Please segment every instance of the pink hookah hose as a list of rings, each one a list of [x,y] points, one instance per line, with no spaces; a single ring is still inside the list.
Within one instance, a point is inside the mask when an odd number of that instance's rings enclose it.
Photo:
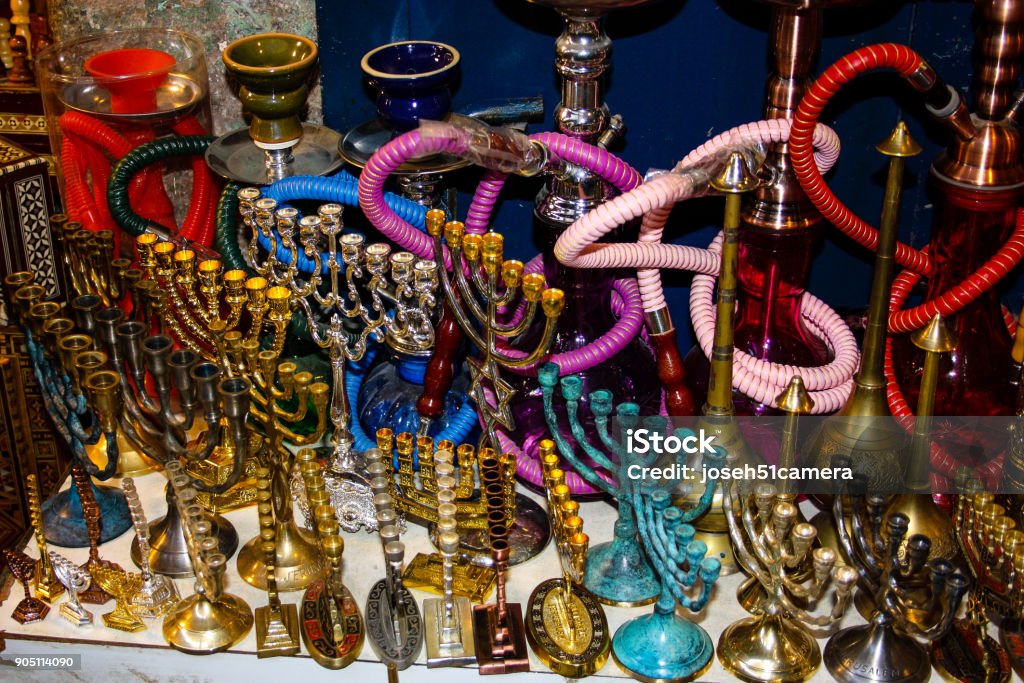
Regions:
[[[368,219],[387,238],[423,259],[434,255],[432,239],[394,213],[384,202],[384,184],[389,175],[410,158],[441,152],[464,154],[468,148],[468,136],[456,127],[447,127],[448,137],[436,135],[426,138],[416,129],[390,140],[373,155],[360,175],[358,193],[360,206]],[[613,284],[612,311],[618,318],[612,328],[582,349],[551,356],[549,360],[558,364],[566,375],[587,370],[620,353],[643,329],[643,308],[639,288],[635,279],[617,279]],[[530,137],[548,147],[551,162],[562,160],[585,168],[625,193],[641,185],[643,179],[635,169],[606,151],[575,138],[556,133],[539,133]],[[496,171],[488,171],[478,186],[467,213],[466,228],[468,233],[479,234],[488,230],[493,212],[507,175]],[[530,483],[539,484],[544,480],[539,461],[525,453],[506,435],[498,433],[501,451],[516,454],[519,476]],[[566,483],[574,493],[594,491],[578,474],[569,471]],[[526,265],[525,272],[540,272],[544,265],[539,254]],[[506,346],[501,351],[517,357],[525,357],[526,353]],[[451,268],[451,259],[445,253],[445,264]],[[513,320],[523,313],[521,308],[513,313]],[[536,371],[527,367],[526,372]]]
[[[815,127],[822,111],[837,91],[860,74],[883,68],[894,68],[905,78],[915,73],[925,63],[922,57],[908,47],[894,44],[878,44],[855,50],[832,65],[810,86],[794,117],[790,148],[794,171],[808,197],[822,215],[859,244],[873,250],[877,244],[878,231],[849,210],[832,192],[810,159],[810,133]],[[897,243],[895,261],[906,269],[895,278],[891,297],[888,327],[890,333],[906,333],[922,327],[936,314],[950,317],[995,285],[1024,258],[1024,211],[1019,211],[1012,235],[990,259],[962,282],[936,298],[905,310],[901,310],[914,283],[931,271],[933,264],[927,249],[917,250],[903,243]],[[885,370],[890,410],[908,431],[913,423],[906,418],[914,415],[896,381],[890,338],[886,345]],[[933,444],[931,450],[933,480],[952,479],[963,464],[938,444]],[[999,457],[978,468],[977,473],[990,482],[997,478],[1003,459]],[[1011,335],[1014,329],[1013,317],[1004,307],[1004,315]]]
[[[706,356],[710,354],[713,339],[715,312],[712,295],[719,266],[720,234],[708,249],[660,243],[667,218],[674,204],[694,196],[697,190],[694,178],[685,174],[686,169],[726,150],[788,140],[789,120],[775,119],[742,125],[717,136],[689,154],[677,164],[673,172],[660,175],[635,189],[599,206],[581,218],[563,233],[555,245],[555,254],[564,265],[579,268],[633,267],[638,269],[638,283],[645,311],[652,312],[666,307],[659,268],[696,271],[690,295],[691,317],[699,344]],[[735,351],[733,386],[758,402],[772,405],[795,374],[802,377],[815,402],[814,413],[829,413],[839,409],[848,397],[859,357],[854,337],[842,319],[824,303],[806,292],[803,299],[803,317],[833,351],[836,358],[825,366],[810,368],[773,363],[755,358],[739,350]],[[820,125],[814,132],[815,161],[826,172],[833,166],[839,154],[839,140],[832,130]],[[628,244],[596,242],[618,226],[643,215],[638,243]]]

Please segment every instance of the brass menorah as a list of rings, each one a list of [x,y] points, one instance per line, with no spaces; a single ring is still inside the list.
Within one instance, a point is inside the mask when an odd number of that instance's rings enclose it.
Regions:
[[[781,493],[771,484],[759,484],[751,491],[734,481],[723,487],[727,523],[738,561],[759,583],[766,595],[756,615],[731,624],[720,636],[717,656],[727,670],[746,680],[798,683],[812,676],[821,662],[820,650],[810,629],[825,630],[837,624],[848,609],[858,577],[857,570],[838,562],[839,554],[835,548],[816,546],[817,531],[811,524],[801,521],[794,494]],[[817,614],[813,609],[830,594],[829,587],[834,587],[835,600],[830,610]],[[798,571],[809,564],[812,570],[805,575]]]
[[[535,365],[543,358],[555,336],[556,322],[564,307],[564,294],[560,289],[546,287],[543,275],[536,273],[526,274],[523,262],[503,259],[503,237],[500,233],[467,234],[463,223],[456,221],[445,222],[445,212],[433,208],[426,215],[427,230],[434,242],[434,257],[446,303],[466,337],[480,353],[480,358],[467,358],[471,374],[470,397],[474,400],[483,423],[481,443],[499,449],[498,426],[510,433],[516,428],[509,406],[515,393],[511,384],[501,376],[501,369],[528,368]],[[514,340],[529,330],[539,311],[545,316],[544,330],[540,340],[530,352],[517,352],[501,345],[507,340]],[[504,309],[514,310],[521,303],[522,312],[518,319],[505,320],[500,312]],[[450,254],[451,272],[446,268],[445,255]]]
[[[1020,666],[1020,657],[1010,658],[1008,651],[1019,651],[1016,646],[1021,642],[1020,625],[1024,619],[1024,531],[1020,531],[1020,521],[1002,504],[1003,498],[984,491],[982,483],[974,478],[965,478],[963,490],[957,501],[953,520],[957,541],[966,565],[974,581],[973,590],[968,594],[965,618],[954,620],[946,637],[932,645],[932,663],[944,673],[965,680],[964,676],[999,683],[1010,680],[1013,666]],[[1000,629],[1004,647],[988,634],[989,614],[993,615]]]

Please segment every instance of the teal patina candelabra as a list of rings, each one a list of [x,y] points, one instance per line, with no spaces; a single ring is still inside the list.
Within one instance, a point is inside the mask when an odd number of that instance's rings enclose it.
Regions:
[[[673,506],[671,491],[650,480],[641,480],[625,503],[631,504],[645,548],[661,581],[660,593],[652,613],[628,621],[617,630],[612,641],[612,654],[619,665],[634,678],[643,681],[689,681],[701,675],[711,663],[715,647],[706,631],[677,613],[677,604],[694,613],[705,608],[723,566],[718,558],[706,556],[708,549],[703,541],[694,540],[695,530],[690,523],[710,508],[715,491],[716,477],[707,472],[707,485],[696,505],[685,511]],[[725,462],[725,451],[716,447],[713,453],[705,454],[703,467],[707,470],[719,470]],[[625,467],[633,463],[627,451],[621,465]],[[692,436],[691,430],[676,430],[676,436]],[[699,580],[701,589],[693,597],[689,594]]]
[[[578,376],[566,376],[559,381],[560,370],[557,364],[547,363],[538,370],[538,379],[542,389],[545,414],[552,436],[561,454],[586,481],[615,499],[618,504],[619,516],[615,524],[613,541],[590,547],[588,554],[583,585],[602,603],[615,606],[637,606],[649,604],[656,600],[660,590],[658,576],[640,544],[631,501],[631,483],[626,474],[627,451],[613,437],[609,429],[608,419],[612,412],[612,393],[606,390],[593,391],[590,396],[590,409],[596,420],[599,435],[607,449],[618,457],[618,464],[589,442],[578,413],[583,383]],[[599,474],[596,468],[581,459],[561,430],[554,407],[555,386],[559,384],[566,404],[566,413],[575,441],[590,459],[612,476]],[[615,413],[622,431],[636,426],[639,421],[639,406],[634,403],[621,403]]]

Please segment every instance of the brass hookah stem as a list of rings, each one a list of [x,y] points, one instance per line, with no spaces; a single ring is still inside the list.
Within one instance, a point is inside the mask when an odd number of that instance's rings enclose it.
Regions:
[[[734,316],[737,293],[738,247],[738,230],[740,223],[742,193],[754,189],[758,182],[750,175],[743,157],[737,153],[732,153],[722,174],[711,182],[714,188],[726,193],[723,226],[723,238],[716,307],[716,320],[711,358],[711,368],[707,401],[703,411],[704,415],[722,417],[734,415],[732,396],[732,366],[734,347]]]
[[[858,389],[864,389],[876,392],[884,392],[886,384],[883,367],[885,342],[887,331],[889,302],[895,262],[894,258],[898,230],[899,208],[905,164],[904,158],[920,153],[920,147],[913,141],[904,122],[900,121],[890,137],[876,148],[889,158],[886,184],[879,229],[877,248],[863,346],[861,366],[855,380]],[[880,400],[884,414],[890,414],[886,402]]]
[[[911,338],[915,346],[924,351],[924,365],[917,405],[907,478],[907,487],[912,493],[929,494],[931,490],[929,476],[930,467],[931,425],[939,376],[939,363],[942,354],[954,350],[957,341],[946,325],[941,315],[936,314],[926,326],[913,334]]]

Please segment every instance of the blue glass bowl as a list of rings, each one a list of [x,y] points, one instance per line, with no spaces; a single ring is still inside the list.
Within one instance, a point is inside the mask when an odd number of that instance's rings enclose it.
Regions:
[[[460,58],[459,52],[447,44],[431,41],[403,41],[378,47],[363,55],[361,67],[371,87],[377,91],[377,107],[379,116],[397,134],[417,127],[420,120],[444,120],[450,111],[451,103],[450,88],[456,77]]]

